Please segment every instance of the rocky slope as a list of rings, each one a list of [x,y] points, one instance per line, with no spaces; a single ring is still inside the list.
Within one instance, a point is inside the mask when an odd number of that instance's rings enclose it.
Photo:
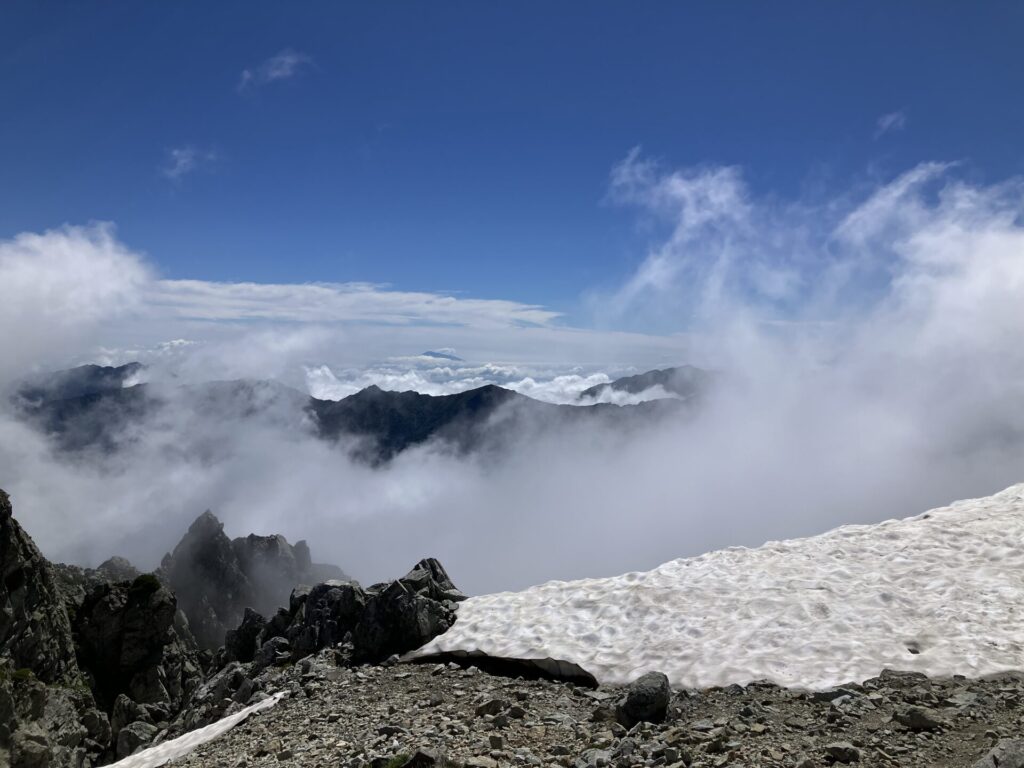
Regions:
[[[280,675],[280,670],[317,652],[326,652],[334,664],[375,663],[418,647],[453,625],[456,601],[464,598],[435,559],[422,560],[404,578],[364,588],[336,568],[312,564],[304,542],[291,546],[282,536],[250,536],[230,541],[213,514],[202,514],[164,564],[160,574],[139,574],[127,561],[114,557],[96,569],[48,563],[16,520],[8,496],[0,493],[0,768],[84,768],[129,755],[154,741],[213,721],[267,697],[266,681]],[[201,652],[171,585],[180,583],[212,649]],[[225,634],[223,622],[235,616],[241,623]],[[271,606],[269,621],[254,609],[253,605]],[[282,593],[286,607],[273,611]],[[313,586],[294,585],[308,579]]]
[[[405,665],[340,668],[324,653],[261,679],[265,692],[286,691],[288,699],[173,764],[187,766],[293,766],[307,768],[390,768],[449,764],[478,768],[513,766],[563,766],[567,768],[619,768],[757,766],[800,768],[835,765],[1005,768],[1024,764],[1024,742],[1019,742],[1024,714],[1024,680],[1013,674],[981,681],[962,678],[931,680],[919,674],[887,672],[866,682],[813,693],[783,689],[767,683],[674,692],[663,699],[666,708],[648,707],[642,714],[656,722],[625,718],[630,688],[587,688],[556,681],[491,676],[476,669],[445,665]],[[995,760],[986,756],[1005,739]],[[657,701],[640,691],[640,704]]]

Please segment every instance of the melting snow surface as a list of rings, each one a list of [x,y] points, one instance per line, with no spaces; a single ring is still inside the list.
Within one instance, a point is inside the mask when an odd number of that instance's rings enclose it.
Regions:
[[[578,664],[604,683],[627,683],[646,671],[663,671],[676,687],[703,687],[767,679],[787,687],[819,689],[875,676],[884,668],[919,671],[933,676],[957,674],[977,676],[1024,667],[1024,487],[1022,483],[990,497],[960,502],[910,518],[871,525],[845,526],[815,537],[768,543],[756,549],[732,548],[666,563],[651,571],[610,578],[548,583],[522,591],[475,597],[460,604],[455,626],[412,655],[421,656],[450,652],[481,652],[494,657],[525,659],[554,658]]]
[[[204,727],[189,732],[177,738],[138,752],[108,766],[108,768],[155,768],[187,754],[197,747],[218,737],[243,721],[253,714],[273,706],[283,697],[285,693],[278,693],[262,701]]]

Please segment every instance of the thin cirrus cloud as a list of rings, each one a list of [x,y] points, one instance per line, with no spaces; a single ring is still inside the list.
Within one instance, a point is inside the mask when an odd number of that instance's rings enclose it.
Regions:
[[[160,168],[160,174],[171,181],[177,181],[194,172],[213,163],[219,158],[215,151],[207,149],[202,149],[189,145],[168,149],[164,163]]]
[[[903,130],[906,126],[907,122],[907,114],[905,110],[898,110],[893,112],[884,114],[879,117],[876,122],[876,129],[873,138],[877,139],[886,134]]]
[[[367,283],[262,284],[256,283],[222,283],[194,280],[164,280],[153,283],[147,302],[165,316],[204,321],[266,321],[296,323],[373,323],[398,326],[420,324],[486,327],[546,326],[560,315],[541,306],[505,300],[460,298],[435,293],[389,290]]]
[[[309,67],[313,66],[313,61],[310,55],[287,48],[267,59],[255,67],[243,69],[237,88],[239,92],[273,83],[292,79]]]

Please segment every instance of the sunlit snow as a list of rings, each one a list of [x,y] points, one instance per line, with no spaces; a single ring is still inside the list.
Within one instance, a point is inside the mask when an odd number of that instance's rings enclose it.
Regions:
[[[875,676],[884,668],[919,671],[934,676],[956,674],[977,676],[1024,667],[1024,483],[989,497],[959,502],[914,517],[871,525],[844,526],[815,537],[768,543],[756,549],[732,548],[666,563],[651,571],[608,578],[548,583],[521,591],[473,597],[460,605],[455,626],[414,654],[420,656],[448,652],[481,652],[498,658],[555,659],[578,664],[604,683],[625,683],[650,670],[663,671],[675,687],[704,687],[766,679],[788,687],[819,689]]]

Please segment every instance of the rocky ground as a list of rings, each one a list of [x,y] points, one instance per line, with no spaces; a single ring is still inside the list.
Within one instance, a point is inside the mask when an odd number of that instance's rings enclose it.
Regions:
[[[853,763],[866,766],[1024,766],[1024,742],[1011,741],[1022,735],[1024,678],[1013,674],[986,680],[930,680],[919,674],[886,672],[872,680],[818,693],[793,692],[766,683],[672,693],[664,722],[621,725],[624,689],[587,688],[564,682],[493,676],[475,668],[430,664],[337,668],[326,651],[287,668],[265,671],[257,683],[265,694],[284,689],[289,698],[172,764],[216,768],[263,766],[418,768],[445,763],[477,768],[540,766],[637,768],[644,766],[822,766]],[[1002,742],[1001,755],[985,757]]]

